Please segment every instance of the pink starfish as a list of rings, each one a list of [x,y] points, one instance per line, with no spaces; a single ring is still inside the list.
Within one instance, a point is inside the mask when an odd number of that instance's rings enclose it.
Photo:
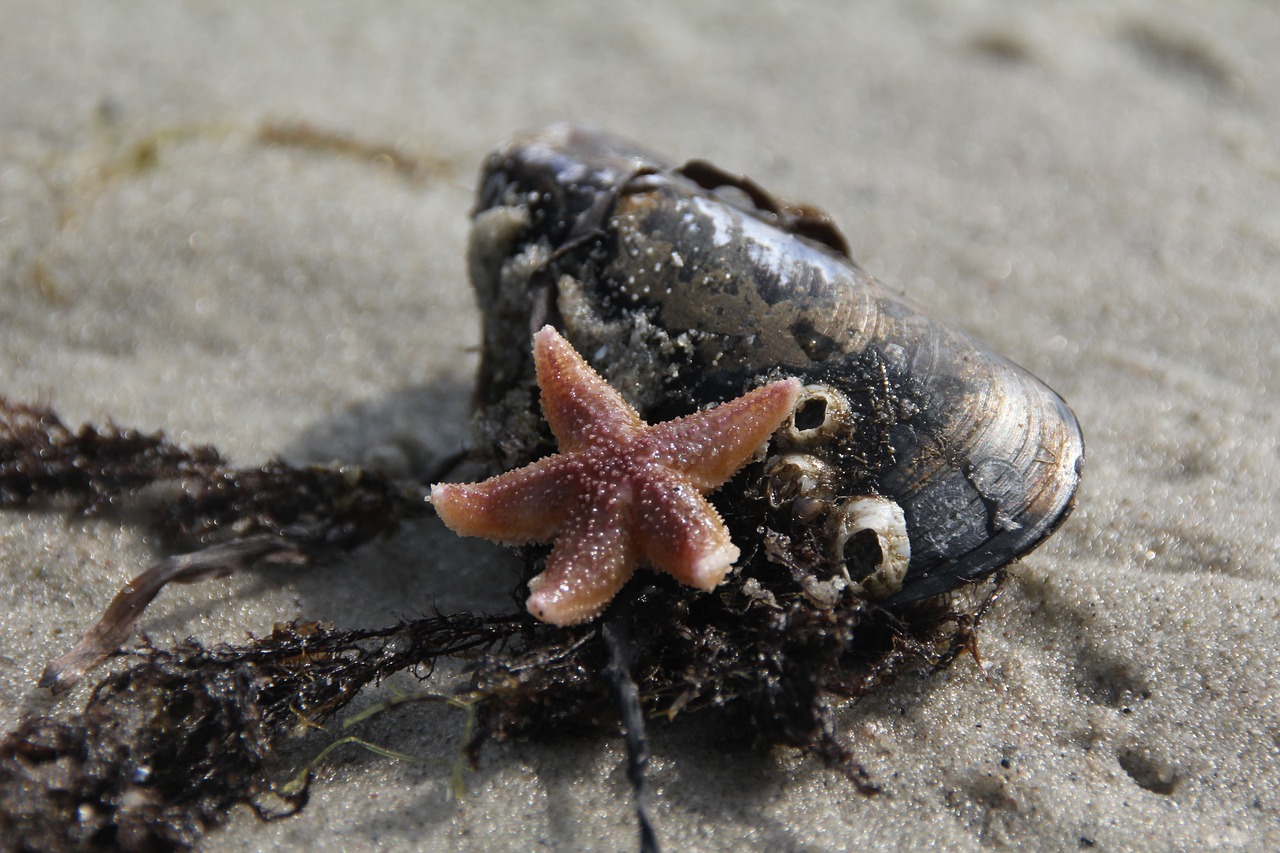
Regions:
[[[544,571],[530,581],[529,612],[554,625],[573,625],[599,615],[642,561],[699,590],[710,591],[724,579],[739,555],[720,516],[702,495],[719,487],[741,468],[793,410],[801,385],[797,379],[775,382],[713,408],[667,422],[648,426],[616,390],[609,386],[553,328],[547,325],[534,336],[534,356],[543,412],[560,446],[560,453],[477,484],[436,484],[429,498],[441,519],[454,532],[510,544],[556,541]]]

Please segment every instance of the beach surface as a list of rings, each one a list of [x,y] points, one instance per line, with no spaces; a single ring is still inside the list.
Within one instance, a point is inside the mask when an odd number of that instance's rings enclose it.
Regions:
[[[467,442],[480,324],[464,261],[475,178],[484,155],[512,132],[558,120],[592,121],[678,161],[700,157],[833,214],[866,270],[1043,378],[1071,403],[1086,431],[1087,463],[1074,514],[1053,538],[1018,565],[980,632],[981,666],[967,656],[941,675],[909,676],[839,714],[854,755],[883,793],[868,797],[813,759],[789,750],[731,749],[698,722],[653,726],[652,806],[659,837],[668,850],[980,849],[1255,850],[1280,846],[1280,399],[1280,8],[1259,2],[845,3],[517,3],[62,3],[0,2],[0,395],[51,404],[68,424],[113,422],[220,449],[237,464],[344,461],[412,474]],[[615,733],[486,747],[460,801],[449,782],[465,719],[457,709],[435,706],[382,715],[360,736],[425,762],[397,761],[349,746],[321,763],[306,810],[268,824],[241,807],[200,842],[200,850],[629,850],[637,843],[623,744]],[[433,518],[317,566],[278,568],[164,590],[139,625],[155,641],[240,642],[291,619],[373,628],[438,610],[510,611],[520,564],[504,548],[455,537]],[[26,510],[0,513],[0,726],[86,701],[83,688],[55,701],[35,686],[43,667],[92,625],[118,588],[160,556],[144,530],[115,519]],[[316,732],[290,752],[300,763],[329,741]],[[377,693],[425,689],[408,676]]]

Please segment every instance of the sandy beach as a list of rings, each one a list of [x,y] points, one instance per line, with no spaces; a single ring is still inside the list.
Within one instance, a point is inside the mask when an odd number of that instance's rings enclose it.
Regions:
[[[1070,402],[1084,427],[1088,459],[1074,514],[1059,532],[1019,565],[980,632],[981,668],[968,656],[940,676],[910,676],[839,713],[854,754],[883,792],[870,798],[813,759],[785,749],[729,751],[700,723],[655,725],[650,780],[658,836],[668,850],[1032,849],[1255,850],[1280,846],[1280,437],[1280,52],[1280,10],[1257,2],[835,3],[590,4],[56,3],[0,1],[0,395],[51,404],[68,423],[113,422],[219,448],[237,464],[344,461],[412,474],[467,442],[480,319],[466,273],[466,243],[476,175],[486,152],[516,131],[558,120],[592,121],[679,161],[699,156],[833,214],[866,270],[1043,378]],[[636,834],[622,741],[614,733],[486,747],[460,801],[449,786],[464,721],[458,710],[434,705],[381,717],[360,735],[424,762],[396,761],[355,748],[336,751],[320,766],[307,809],[271,824],[238,807],[200,850],[633,850]],[[510,610],[520,563],[503,548],[454,536],[432,518],[317,566],[280,568],[164,590],[139,626],[155,641],[238,642],[292,619],[374,628],[433,610]],[[0,514],[0,724],[8,732],[24,714],[84,704],[84,688],[56,700],[35,687],[43,667],[91,625],[119,587],[159,556],[143,530],[115,519],[21,510]],[[302,762],[325,742],[319,735],[292,746],[286,758]],[[376,695],[421,689],[407,674]]]

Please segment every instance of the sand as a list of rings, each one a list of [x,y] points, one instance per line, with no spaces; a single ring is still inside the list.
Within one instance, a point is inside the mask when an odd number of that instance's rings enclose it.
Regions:
[[[1261,849],[1280,845],[1280,528],[1277,517],[1280,344],[1280,12],[1261,2],[1011,2],[618,4],[60,3],[0,2],[0,394],[52,403],[69,422],[111,420],[219,447],[243,465],[271,458],[412,465],[464,442],[479,326],[463,263],[473,180],[484,153],[513,131],[557,119],[592,120],[678,159],[701,156],[834,214],[865,268],[1042,376],[1071,402],[1085,427],[1089,459],[1075,514],[1054,538],[1019,565],[981,635],[983,670],[967,658],[942,676],[906,679],[840,715],[858,758],[885,792],[869,799],[814,761],[784,750],[727,753],[698,725],[657,728],[651,776],[659,836],[670,850],[919,848]],[[329,760],[302,815],[268,825],[241,809],[201,849],[629,850],[636,839],[619,738],[608,734],[487,749],[460,802],[449,797],[449,767],[463,724],[458,712],[436,708],[387,717],[366,736],[441,763],[409,764],[350,749]],[[237,640],[293,617],[372,627],[439,608],[505,609],[516,568],[501,548],[455,538],[433,520],[320,567],[259,573],[164,591],[141,625],[155,639]],[[116,522],[12,511],[0,515],[0,725],[50,701],[33,687],[44,664],[89,626],[119,586],[157,556],[141,530]]]

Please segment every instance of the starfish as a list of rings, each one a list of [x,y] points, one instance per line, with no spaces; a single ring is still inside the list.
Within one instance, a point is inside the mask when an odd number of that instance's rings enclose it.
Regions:
[[[674,420],[650,425],[549,325],[534,335],[534,359],[543,412],[559,445],[559,453],[476,484],[436,484],[429,499],[445,525],[461,535],[475,536],[510,545],[555,541],[544,570],[529,582],[528,610],[538,619],[561,627],[598,617],[642,562],[698,590],[710,591],[723,581],[740,554],[719,514],[703,496],[719,487],[750,460],[793,409],[802,383],[795,379],[772,382],[724,404]]]

